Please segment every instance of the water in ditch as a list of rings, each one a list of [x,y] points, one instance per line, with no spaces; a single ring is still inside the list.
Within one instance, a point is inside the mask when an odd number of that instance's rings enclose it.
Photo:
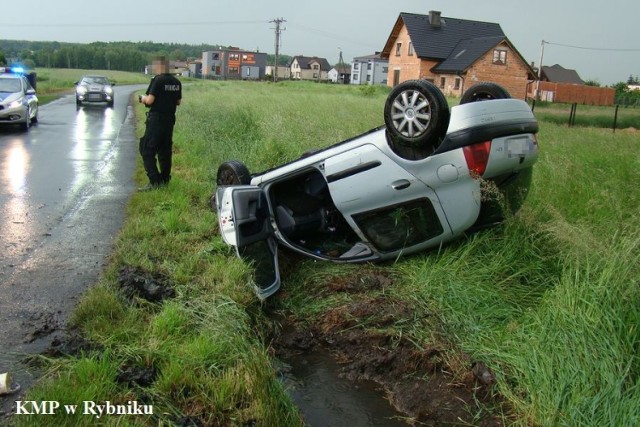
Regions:
[[[354,427],[406,427],[407,423],[402,421],[403,415],[396,411],[384,396],[384,391],[371,381],[352,381],[340,376],[340,365],[329,355],[320,351],[314,351],[285,361],[289,365],[282,379],[289,393],[302,414],[306,424],[310,427],[339,427],[343,426]]]

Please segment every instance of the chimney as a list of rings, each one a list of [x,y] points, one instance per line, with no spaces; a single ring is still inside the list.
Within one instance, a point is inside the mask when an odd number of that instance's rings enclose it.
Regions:
[[[433,11],[429,11],[429,21],[432,27],[441,27],[441,12],[439,11],[435,11],[431,10]]]

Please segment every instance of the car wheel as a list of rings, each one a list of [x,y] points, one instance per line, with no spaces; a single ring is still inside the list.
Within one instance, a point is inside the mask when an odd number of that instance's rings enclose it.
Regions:
[[[250,173],[247,167],[241,162],[237,160],[223,162],[219,167],[217,173],[216,182],[218,186],[239,185],[249,185],[251,178]]]
[[[28,106],[27,109],[25,113],[26,117],[26,121],[20,124],[22,130],[24,131],[28,131],[30,127],[31,123],[31,117],[30,119],[31,111],[31,110]]]
[[[34,116],[31,120],[31,123],[34,124],[38,123],[38,112],[37,110]]]
[[[464,92],[460,100],[460,104],[496,99],[506,99],[511,98],[510,93],[504,88],[497,84],[489,82],[481,82],[471,86],[471,87]]]
[[[424,80],[409,80],[398,85],[392,89],[385,102],[384,117],[391,148],[402,157],[415,160],[427,157],[437,148],[447,131],[450,115],[448,104],[444,94],[431,82]]]

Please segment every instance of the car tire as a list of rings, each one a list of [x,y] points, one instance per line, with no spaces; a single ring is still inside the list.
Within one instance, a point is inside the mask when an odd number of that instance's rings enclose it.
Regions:
[[[497,99],[507,99],[511,98],[510,93],[503,87],[497,84],[489,82],[481,82],[473,85],[464,92],[460,100],[460,104],[464,104],[474,102]]]
[[[240,185],[247,185],[250,183],[251,177],[249,170],[242,161],[234,160],[222,162],[217,171],[216,182],[217,186]]]
[[[30,127],[31,123],[31,117],[30,119],[31,111],[31,110],[28,106],[25,114],[26,116],[26,121],[20,124],[22,130],[24,131],[28,131]]]
[[[34,124],[38,123],[38,113],[36,110],[36,113],[32,119],[31,118],[31,123]]]
[[[391,147],[397,154],[406,159],[415,160],[426,158],[438,147],[445,135],[449,124],[450,113],[447,101],[444,95],[437,86],[426,80],[410,80],[402,83],[393,88],[386,99],[384,110],[384,117],[388,140]]]

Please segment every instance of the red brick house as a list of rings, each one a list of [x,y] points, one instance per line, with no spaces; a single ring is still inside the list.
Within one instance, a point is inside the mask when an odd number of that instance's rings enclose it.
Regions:
[[[414,79],[427,79],[441,88],[446,95],[461,95],[467,87],[481,81],[491,81],[504,86],[514,98],[526,99],[528,86],[537,78],[535,72],[504,34],[499,24],[442,17],[439,11],[430,11],[428,15],[405,13],[400,14],[380,56],[389,60],[389,68],[388,85],[392,87],[403,81]]]

